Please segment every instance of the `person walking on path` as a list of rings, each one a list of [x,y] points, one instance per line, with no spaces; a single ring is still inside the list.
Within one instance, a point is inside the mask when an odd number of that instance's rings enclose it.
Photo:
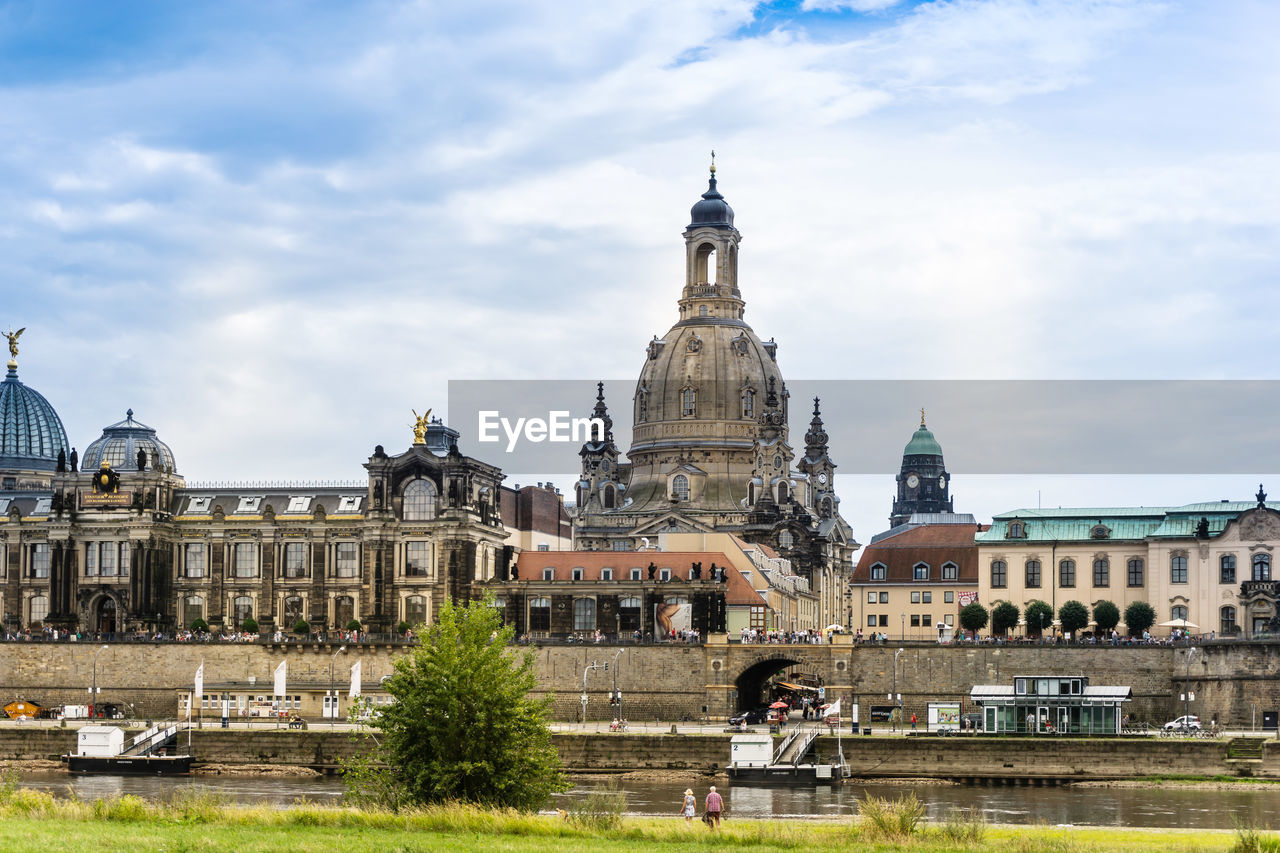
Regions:
[[[685,817],[687,825],[691,825],[696,809],[696,798],[690,788],[685,790],[682,809],[680,813]]]
[[[708,819],[708,826],[713,829],[718,828],[723,808],[723,800],[721,796],[717,791],[715,786],[711,785],[705,801],[706,810]]]
[[[917,715],[913,713],[910,720],[911,724],[912,731],[917,731]]]

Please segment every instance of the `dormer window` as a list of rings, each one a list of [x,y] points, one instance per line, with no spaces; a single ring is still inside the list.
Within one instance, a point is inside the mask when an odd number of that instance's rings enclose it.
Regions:
[[[1105,539],[1109,538],[1110,532],[1109,528],[1102,524],[1096,524],[1091,530],[1090,536],[1094,539]]]
[[[337,514],[359,513],[363,496],[356,495],[354,496],[340,496]]]
[[[668,568],[660,569],[659,576],[660,580],[664,582],[670,581],[671,577],[671,570]]]
[[[613,568],[603,568],[601,571],[601,581],[613,581]]]
[[[263,498],[260,496],[241,496],[235,514],[256,513],[259,511]]]
[[[580,568],[573,568],[571,571],[571,579],[574,581],[579,581],[583,580],[584,569]]]
[[[1026,532],[1025,523],[1019,520],[1015,520],[1008,524],[1007,533],[1007,538],[1014,539],[1021,539],[1026,538]]]
[[[285,513],[308,513],[312,497],[308,496],[291,496]]]
[[[675,500],[682,501],[688,501],[690,493],[688,477],[683,474],[679,474],[672,479],[672,496]]]
[[[542,579],[545,581],[549,581],[553,580],[554,576],[554,568],[543,568]]]
[[[193,497],[189,499],[186,511],[192,514],[205,514],[209,512],[211,507],[212,496],[205,496],[203,497]]]
[[[870,568],[870,580],[886,580],[887,576],[887,569],[884,563],[875,563]]]
[[[929,580],[930,568],[928,564],[920,561],[913,566],[913,580]]]

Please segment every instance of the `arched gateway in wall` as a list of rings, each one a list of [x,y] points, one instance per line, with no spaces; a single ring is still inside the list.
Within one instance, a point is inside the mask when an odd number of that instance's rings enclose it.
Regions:
[[[826,689],[828,701],[851,692],[853,681],[850,670],[851,648],[847,646],[819,645],[736,644],[724,647],[721,654],[709,649],[708,714],[712,717],[726,717],[741,710],[756,707],[761,698],[764,684],[774,675],[787,669],[798,668],[814,675]]]

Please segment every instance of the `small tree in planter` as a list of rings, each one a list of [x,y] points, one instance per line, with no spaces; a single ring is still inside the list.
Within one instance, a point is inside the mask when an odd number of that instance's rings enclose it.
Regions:
[[[1099,631],[1104,633],[1109,632],[1117,626],[1120,620],[1120,613],[1118,608],[1112,601],[1100,601],[1093,607],[1093,619]]]
[[[413,627],[409,621],[405,620],[398,623],[396,629],[399,634],[403,635],[408,633]]]
[[[310,631],[310,627],[307,621],[300,619],[292,626],[293,633],[306,636]]]
[[[207,633],[209,630],[209,625],[203,618],[196,618],[190,625],[190,630],[194,633]]]
[[[241,624],[241,630],[247,633],[257,633],[259,629],[258,623],[251,617],[247,617]]]
[[[977,632],[986,627],[989,621],[989,614],[986,608],[978,602],[972,602],[964,607],[959,614],[960,624],[964,630],[972,632],[976,636]]]
[[[1059,609],[1058,615],[1063,631],[1074,634],[1088,626],[1089,616],[1088,611],[1084,604],[1075,600],[1066,601]]]
[[[1017,625],[1021,610],[1011,602],[1002,602],[992,610],[992,630],[998,635],[1006,635],[1008,631]]]
[[[357,619],[353,619],[348,622],[346,626],[346,630],[351,631],[360,631],[362,628],[361,622]]]
[[[1141,636],[1143,632],[1150,628],[1155,623],[1156,613],[1149,603],[1141,601],[1135,601],[1126,607],[1125,614],[1125,621],[1129,637]]]
[[[1039,636],[1043,634],[1045,630],[1051,627],[1054,617],[1054,612],[1052,606],[1041,600],[1033,600],[1027,607],[1025,613],[1026,626],[1028,635],[1034,633]]]

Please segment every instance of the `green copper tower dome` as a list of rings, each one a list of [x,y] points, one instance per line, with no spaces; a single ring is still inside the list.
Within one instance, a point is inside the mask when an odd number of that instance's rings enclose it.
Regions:
[[[45,397],[19,380],[17,370],[17,339],[24,329],[16,333],[7,333],[11,358],[7,365],[7,373],[0,385],[0,471],[54,472],[60,452],[65,455],[69,450],[68,440],[60,418]]]

